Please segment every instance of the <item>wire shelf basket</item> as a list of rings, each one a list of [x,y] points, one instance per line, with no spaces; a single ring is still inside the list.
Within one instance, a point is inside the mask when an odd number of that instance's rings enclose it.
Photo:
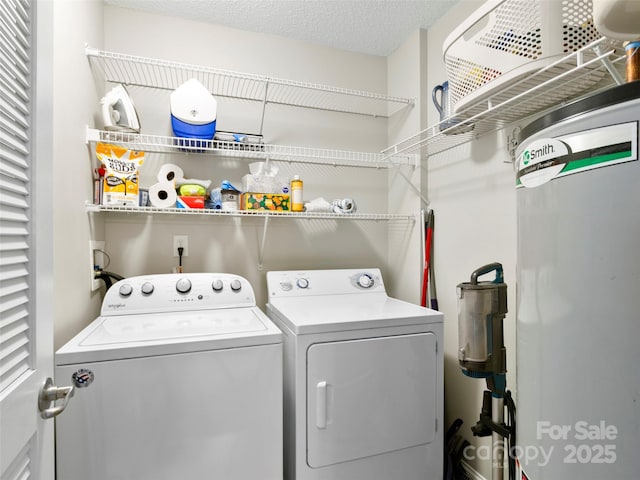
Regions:
[[[515,83],[519,83],[526,88],[521,81],[533,73],[554,63],[554,67],[548,74],[555,75],[561,74],[570,65],[555,62],[601,38],[593,23],[592,16],[593,7],[591,0],[489,0],[449,35],[443,46],[445,63],[449,84],[449,91],[455,111],[465,110],[472,105]],[[589,89],[603,77],[603,72],[596,69],[581,82],[573,85],[573,94]],[[557,98],[549,97],[546,104],[551,105],[557,102]],[[592,51],[584,54],[596,56]]]
[[[625,67],[625,55],[620,43],[603,37],[539,69],[484,98],[457,111],[455,115],[459,122],[454,126],[440,130],[440,125],[449,125],[449,118],[385,149],[383,154],[390,156],[420,151],[428,156],[437,154],[490,132],[495,131],[568,103],[623,82],[622,73]],[[581,88],[585,85],[589,85],[587,91]]]

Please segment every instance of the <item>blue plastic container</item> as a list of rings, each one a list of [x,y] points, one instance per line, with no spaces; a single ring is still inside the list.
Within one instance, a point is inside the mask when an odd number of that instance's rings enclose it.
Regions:
[[[209,140],[213,139],[216,129],[216,119],[212,122],[200,125],[192,124],[182,121],[171,114],[171,122],[173,131],[176,137],[181,137],[188,138],[205,139]]]

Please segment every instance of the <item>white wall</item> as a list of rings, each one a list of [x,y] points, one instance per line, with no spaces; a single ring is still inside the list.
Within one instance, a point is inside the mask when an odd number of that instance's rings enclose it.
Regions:
[[[282,269],[334,268],[372,265],[386,269],[387,244],[385,223],[308,220],[294,222],[284,219],[272,219],[269,227],[262,271],[258,269],[258,253],[264,220],[248,219],[177,219],[162,217],[128,219],[114,216],[106,221],[106,241],[113,259],[113,269],[126,276],[139,274],[168,272],[176,264],[171,252],[172,235],[185,232],[190,238],[190,257],[185,260],[186,271],[230,271],[247,277],[256,290],[259,306],[266,304],[265,271]],[[382,92],[387,92],[385,58],[349,53],[280,38],[189,21],[106,7],[105,26],[105,46],[107,50],[252,73]],[[386,119],[269,105],[266,113],[264,135],[267,143],[377,152],[386,145]],[[386,212],[386,174],[384,170],[281,163],[277,165],[288,175],[299,174],[304,181],[305,199],[353,197],[360,212]],[[226,179],[237,185],[248,170],[249,160],[221,159],[208,156],[185,156],[151,155],[143,167],[141,184],[146,187],[155,182],[155,175],[160,164],[168,161],[180,164],[188,177],[210,179],[216,184]],[[158,134],[170,135],[168,93],[130,88],[145,130]],[[219,105],[218,129],[254,133],[258,130],[259,109],[222,99]]]
[[[101,220],[92,218],[85,212],[85,202],[92,197],[92,168],[85,143],[85,127],[93,117],[99,98],[84,51],[85,42],[101,48],[103,36],[103,12],[102,1],[57,0],[52,2],[54,55],[52,80],[53,84],[53,216],[54,228],[53,247],[54,269],[54,305],[55,347],[59,346],[95,317],[101,303],[100,292],[92,293],[90,287],[89,254],[88,238],[100,238],[104,236]]]
[[[415,98],[415,108],[403,110],[390,117],[388,129],[388,145],[393,145],[409,137],[426,126],[426,120],[422,106],[425,100],[424,93],[423,71],[426,60],[425,52],[427,31],[417,30],[395,51],[387,59],[388,95]],[[420,299],[423,259],[423,227],[419,215],[414,223],[390,223],[389,231],[388,263],[392,281],[387,289],[390,295],[419,304]],[[422,200],[420,192],[426,188],[426,184],[421,184],[421,171],[420,152],[412,153],[416,158],[416,166],[397,166],[389,171],[388,198],[388,208],[391,213],[417,212],[428,207]]]
[[[507,350],[507,387],[515,393],[515,342],[516,242],[515,175],[505,145],[505,132],[500,131],[486,136],[456,148],[430,157],[425,161],[428,172],[428,195],[435,213],[434,261],[439,307],[445,316],[445,392],[446,404],[445,415],[447,426],[459,416],[464,422],[461,432],[475,446],[490,445],[489,438],[474,438],[469,429],[478,421],[482,402],[482,391],[487,387],[484,381],[467,378],[461,372],[457,361],[458,329],[456,288],[458,284],[469,280],[471,272],[483,265],[494,262],[502,262],[508,290],[508,313],[504,321],[505,343]],[[426,82],[430,90],[447,79],[442,56],[442,45],[448,34],[482,2],[475,0],[463,0],[428,32],[428,73]],[[486,478],[491,478],[491,461],[472,461],[472,465]],[[438,122],[437,111],[429,99],[429,117],[431,126]]]

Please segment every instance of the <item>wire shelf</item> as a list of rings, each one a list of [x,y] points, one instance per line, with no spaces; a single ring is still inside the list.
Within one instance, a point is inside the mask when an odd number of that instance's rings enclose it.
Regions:
[[[398,155],[389,157],[381,153],[373,153],[311,148],[307,147],[285,146],[257,143],[244,143],[231,141],[190,139],[175,137],[99,130],[87,128],[86,135],[86,142],[101,142],[117,144],[133,150],[141,150],[147,152],[193,154],[201,155],[206,154],[220,156],[253,159],[266,159],[278,161],[319,164],[334,166],[350,166],[374,168],[388,168],[398,165],[410,165],[416,167],[418,160],[418,156],[414,154]]]
[[[310,219],[333,220],[386,221],[414,221],[417,217],[416,213],[402,214],[358,213],[350,213],[340,214],[336,213],[306,212],[271,211],[260,211],[238,210],[234,211],[203,209],[164,208],[152,207],[118,206],[96,205],[88,202],[86,206],[87,212],[93,213],[102,212],[111,212],[135,214],[148,214],[189,215],[217,217],[262,218]]]
[[[388,157],[415,152],[426,147],[427,156],[433,155],[462,144],[490,132],[498,130],[535,115],[539,115],[550,109],[581,98],[587,90],[590,94],[622,82],[621,72],[624,67],[625,57],[617,42],[602,38],[517,82],[500,89],[490,96],[455,113],[455,118],[461,120],[456,125],[440,130],[441,126],[449,124],[449,118],[385,149],[383,153]]]
[[[98,50],[87,46],[85,51],[93,70],[101,75],[106,81],[131,85],[173,90],[191,78],[197,78],[213,95],[275,104],[366,115],[386,118],[406,107],[415,105],[414,99],[391,96],[377,93],[284,79],[236,72],[207,67]]]

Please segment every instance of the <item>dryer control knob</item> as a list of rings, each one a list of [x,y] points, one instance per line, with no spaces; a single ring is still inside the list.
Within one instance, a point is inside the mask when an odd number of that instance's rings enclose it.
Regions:
[[[146,282],[141,286],[141,290],[142,294],[146,295],[150,295],[154,291],[154,287],[152,283],[148,282]]]
[[[363,274],[358,278],[357,283],[358,285],[363,288],[369,288],[373,286],[374,282],[373,278],[368,274]]]
[[[129,284],[125,283],[120,286],[119,291],[120,296],[125,297],[127,297],[131,295],[133,291],[133,287]]]
[[[296,283],[299,288],[304,289],[308,288],[309,284],[309,280],[306,278],[299,278]]]
[[[222,280],[218,279],[217,279],[212,282],[212,289],[217,292],[221,291],[223,288],[223,284]]]
[[[232,290],[238,292],[236,291],[240,291],[242,286],[241,281],[237,279],[233,279],[235,280],[232,280],[230,285]]]
[[[280,284],[282,290],[285,291],[291,291],[293,287],[291,282],[289,281],[281,281]]]
[[[191,289],[191,281],[186,278],[182,278],[177,281],[176,286],[176,290],[180,293],[188,293]]]

